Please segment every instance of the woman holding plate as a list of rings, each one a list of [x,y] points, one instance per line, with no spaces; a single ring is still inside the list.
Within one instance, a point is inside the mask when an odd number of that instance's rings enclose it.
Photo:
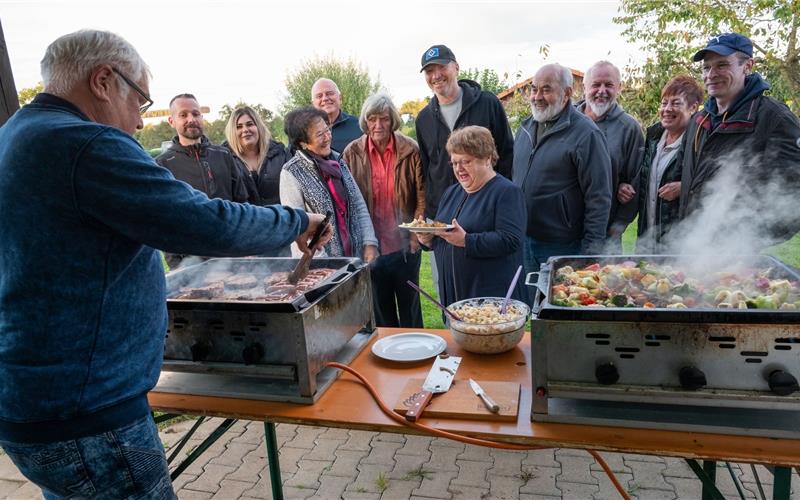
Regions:
[[[451,159],[454,174],[458,182],[444,191],[435,220],[452,223],[453,229],[428,233],[418,232],[418,239],[426,247],[434,251],[439,277],[439,294],[441,302],[447,305],[460,300],[478,297],[503,297],[518,268],[523,262],[522,246],[526,225],[526,209],[522,191],[501,175],[497,175],[493,167],[498,158],[494,141],[488,129],[477,126],[468,126],[454,131],[449,138],[446,147]],[[521,279],[510,297],[527,302],[527,294]]]

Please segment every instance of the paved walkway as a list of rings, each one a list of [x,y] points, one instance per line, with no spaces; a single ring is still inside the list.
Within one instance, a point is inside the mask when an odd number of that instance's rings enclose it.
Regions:
[[[477,447],[438,438],[281,424],[277,426],[285,498],[358,499],[466,499],[515,499],[528,500],[619,499],[618,494],[596,462],[585,451],[565,449],[513,452]],[[239,421],[174,483],[176,491],[181,500],[221,499],[228,500],[271,499],[262,423]],[[603,457],[632,496],[642,500],[681,499],[700,500],[702,486],[682,459],[626,454],[602,453]],[[0,498],[22,499],[42,499],[40,491],[20,475],[6,455],[0,457]],[[751,467],[743,464],[731,464],[748,500],[761,498]],[[718,486],[727,499],[739,498],[728,469],[721,463],[717,473]],[[168,450],[194,422],[185,421],[167,428],[160,434]],[[211,419],[202,425],[184,451],[188,453],[220,423],[221,419]],[[756,469],[767,499],[772,497],[772,475],[759,465]],[[800,478],[793,472],[793,500],[800,500]]]

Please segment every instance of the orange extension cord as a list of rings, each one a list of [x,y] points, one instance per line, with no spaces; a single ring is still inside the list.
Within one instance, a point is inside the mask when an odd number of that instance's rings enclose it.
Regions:
[[[475,445],[501,449],[524,451],[530,450],[549,449],[545,446],[529,446],[491,441],[462,435],[438,429],[414,422],[407,421],[403,416],[395,412],[385,404],[378,394],[374,386],[357,371],[346,365],[335,362],[327,362],[324,366],[340,369],[351,374],[363,383],[383,412],[398,423],[438,436],[453,440]],[[619,482],[617,478],[602,457],[595,450],[586,450],[600,465],[624,500],[631,500],[629,495]]]

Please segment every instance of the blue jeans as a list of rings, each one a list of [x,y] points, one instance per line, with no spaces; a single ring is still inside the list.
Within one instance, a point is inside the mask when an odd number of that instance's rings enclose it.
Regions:
[[[26,444],[1,441],[0,445],[19,469],[22,474],[41,488],[47,500],[71,498],[124,499],[175,499],[163,446],[159,438],[157,428],[151,417],[147,416],[129,425],[98,435],[54,443],[38,444]]]
[[[561,243],[545,242],[526,236],[525,238],[523,252],[523,261],[526,275],[532,272],[539,272],[540,266],[546,262],[548,258],[552,256],[569,255],[576,255],[580,254],[581,248],[581,244],[580,240],[567,243]]]

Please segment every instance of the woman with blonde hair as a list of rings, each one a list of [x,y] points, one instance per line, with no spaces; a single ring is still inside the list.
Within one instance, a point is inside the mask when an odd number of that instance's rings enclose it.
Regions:
[[[256,111],[248,106],[240,106],[233,111],[226,125],[225,130],[226,142],[222,145],[227,147],[242,164],[249,174],[247,184],[249,197],[251,201],[255,200],[260,205],[280,204],[279,185],[280,173],[284,164],[291,158],[283,144],[272,139],[271,135],[264,122]]]

